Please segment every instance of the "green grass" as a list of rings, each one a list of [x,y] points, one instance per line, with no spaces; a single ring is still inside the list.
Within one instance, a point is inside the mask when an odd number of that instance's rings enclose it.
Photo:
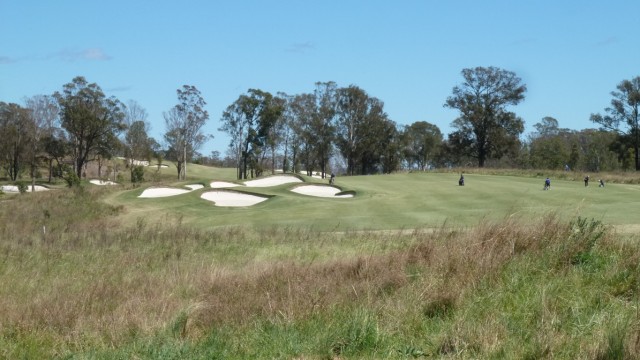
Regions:
[[[620,233],[610,223],[630,230],[637,222],[636,185],[608,184],[606,188],[584,187],[580,181],[553,181],[552,191],[542,191],[542,178],[514,176],[466,174],[467,186],[457,187],[457,174],[411,174],[338,178],[338,185],[357,193],[354,199],[323,199],[289,193],[289,185],[244,190],[275,196],[258,206],[238,209],[218,208],[198,198],[203,189],[185,195],[159,199],[138,199],[141,188],[87,186],[78,190],[61,189],[43,193],[1,196],[0,210],[0,358],[136,359],[409,359],[413,358],[516,359],[631,359],[640,357],[640,255],[639,238],[634,232]],[[205,167],[192,171],[199,176],[180,183],[174,180],[175,174],[161,175],[154,184],[173,186],[215,180],[233,180],[233,171]]]
[[[640,185],[611,184],[599,189],[595,183],[586,189],[580,181],[554,180],[550,191],[542,191],[542,178],[466,174],[467,186],[457,186],[457,173],[411,173],[389,175],[340,177],[336,184],[344,190],[356,192],[355,198],[337,199],[310,197],[289,191],[295,184],[266,188],[242,188],[241,191],[274,196],[267,201],[247,208],[220,208],[198,197],[207,188],[185,195],[152,199],[136,198],[145,188],[114,194],[108,199],[111,204],[124,206],[127,210],[122,221],[127,222],[138,216],[157,217],[167,213],[184,216],[184,221],[192,225],[205,228],[239,225],[248,225],[257,227],[280,226],[312,227],[322,231],[411,229],[425,227],[438,227],[445,223],[454,226],[472,226],[485,219],[497,219],[513,214],[536,218],[551,212],[559,213],[567,219],[579,215],[604,221],[609,224],[634,230],[637,223],[636,215],[640,210]],[[229,172],[211,170],[194,181],[207,185],[212,180],[234,180]],[[319,180],[303,177],[313,184]]]

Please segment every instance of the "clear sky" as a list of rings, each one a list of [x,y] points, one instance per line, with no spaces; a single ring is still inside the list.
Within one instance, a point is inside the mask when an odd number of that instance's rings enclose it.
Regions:
[[[135,100],[148,111],[153,136],[160,141],[165,130],[162,113],[177,104],[176,89],[186,84],[197,86],[206,101],[210,119],[204,130],[216,137],[200,150],[205,155],[216,149],[224,154],[230,139],[218,130],[223,110],[250,88],[293,94],[312,92],[316,81],[334,81],[340,86],[356,85],[383,101],[389,117],[401,125],[423,120],[436,124],[446,135],[458,112],[442,107],[454,86],[462,82],[461,69],[479,66],[494,66],[515,72],[528,87],[524,102],[512,109],[525,120],[527,132],[546,115],[557,119],[561,127],[580,129],[597,127],[588,120],[591,113],[601,112],[611,101],[610,93],[620,81],[640,76],[640,0],[578,1],[410,0],[384,1],[370,0],[314,1],[292,0],[162,1],[0,0],[0,101],[22,103],[25,96],[53,93],[79,75],[101,86],[105,93],[122,101]]]

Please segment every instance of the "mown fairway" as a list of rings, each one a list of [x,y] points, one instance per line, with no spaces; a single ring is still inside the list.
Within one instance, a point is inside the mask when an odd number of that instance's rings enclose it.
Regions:
[[[206,171],[196,167],[197,175],[194,181],[206,184],[206,188],[184,195],[151,199],[136,198],[144,188],[114,194],[108,201],[113,204],[126,206],[123,222],[132,222],[138,217],[157,217],[169,214],[183,217],[184,222],[206,228],[233,225],[312,227],[317,230],[354,230],[409,229],[427,227],[474,225],[485,219],[496,219],[515,214],[536,218],[552,212],[569,217],[581,216],[596,219],[626,229],[633,229],[640,211],[640,185],[607,184],[606,188],[599,188],[595,178],[587,189],[580,181],[553,180],[551,191],[543,191],[543,178],[466,174],[467,186],[457,186],[458,173],[413,173],[367,176],[339,177],[336,184],[344,190],[356,192],[355,198],[339,199],[322,198],[300,195],[289,191],[295,184],[264,188],[233,188],[242,191],[274,196],[269,200],[254,206],[242,208],[217,207],[199,197],[202,193],[211,189],[207,187],[211,180],[234,181],[233,172],[228,169],[211,169]],[[308,183],[320,183],[319,179],[303,176]]]

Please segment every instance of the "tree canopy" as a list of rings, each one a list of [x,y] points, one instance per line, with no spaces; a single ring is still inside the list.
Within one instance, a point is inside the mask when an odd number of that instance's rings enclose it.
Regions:
[[[199,90],[195,86],[185,85],[177,91],[179,103],[168,112],[164,113],[166,128],[165,139],[169,145],[177,162],[178,179],[185,180],[187,175],[186,168],[187,161],[192,158],[194,154],[210,136],[203,133],[202,129],[209,117],[208,113],[204,108],[206,103]]]
[[[60,113],[61,125],[68,133],[73,146],[74,168],[78,177],[82,177],[82,171],[84,166],[99,149],[102,154],[110,155],[117,147],[119,143],[117,136],[125,127],[123,122],[124,116],[124,105],[114,97],[107,98],[99,86],[94,83],[88,83],[84,77],[78,76],[69,83],[63,86],[63,91],[53,94],[60,107]]]
[[[478,67],[462,69],[463,83],[453,88],[451,96],[446,99],[445,107],[459,110],[460,116],[451,124],[456,131],[449,136],[450,141],[455,150],[477,159],[479,167],[483,167],[488,158],[499,158],[515,148],[518,142],[518,137],[524,130],[524,122],[512,112],[508,111],[506,107],[516,105],[523,100],[526,87],[515,73],[494,67]]]
[[[615,131],[628,138],[632,144],[635,155],[635,167],[636,171],[640,170],[639,147],[640,149],[640,129],[639,125],[640,117],[640,77],[636,77],[630,80],[623,80],[617,87],[617,91],[611,92],[612,99],[610,107],[605,108],[605,115],[597,114],[592,114],[590,120],[601,125],[602,129]]]

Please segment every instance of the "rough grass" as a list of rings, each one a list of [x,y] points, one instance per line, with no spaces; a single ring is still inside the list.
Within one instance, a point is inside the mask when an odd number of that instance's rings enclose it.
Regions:
[[[96,201],[112,190],[90,188],[80,192],[65,191],[22,195],[3,202],[0,215],[0,358],[230,358],[285,358],[314,359],[443,357],[448,358],[636,358],[639,354],[638,279],[639,253],[635,237],[622,237],[599,221],[580,217],[568,222],[553,214],[536,221],[513,216],[493,221],[484,220],[475,226],[404,231],[323,232],[297,227],[225,227],[206,230],[186,225],[181,218],[169,216],[122,227],[114,214],[125,210]],[[46,221],[48,229],[45,237],[40,226]],[[48,208],[51,215],[37,218]]]

